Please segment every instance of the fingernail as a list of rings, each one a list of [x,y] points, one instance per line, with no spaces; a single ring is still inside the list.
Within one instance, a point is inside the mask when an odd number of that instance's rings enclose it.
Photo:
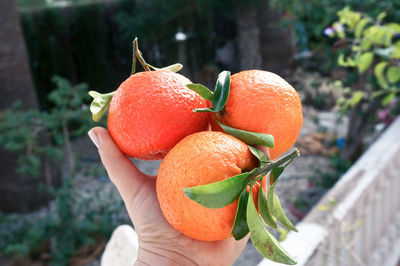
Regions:
[[[99,148],[99,140],[97,136],[93,130],[92,128],[88,133],[88,135],[96,147]]]

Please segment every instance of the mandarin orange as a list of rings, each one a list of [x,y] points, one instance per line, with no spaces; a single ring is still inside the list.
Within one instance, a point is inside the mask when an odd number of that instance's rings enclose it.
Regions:
[[[217,209],[209,209],[188,198],[182,188],[214,183],[253,169],[258,166],[258,160],[254,157],[245,143],[232,136],[220,132],[210,131],[204,131],[187,136],[170,151],[162,162],[159,169],[156,184],[157,195],[163,214],[168,222],[177,230],[194,239],[205,241],[223,240],[229,237],[234,223],[238,200],[225,207]],[[258,191],[260,185],[256,183],[253,187],[254,202],[257,203]],[[266,188],[266,182],[263,182],[263,187]]]
[[[260,70],[249,70],[237,73],[231,76],[230,94],[224,110],[217,114],[218,119],[224,124],[231,127],[244,130],[273,135],[275,146],[270,149],[270,156],[273,160],[292,147],[297,139],[302,125],[303,118],[301,101],[295,89],[281,77],[273,73]],[[213,120],[212,125],[213,130],[221,131],[222,129]]]
[[[199,106],[207,107],[207,102],[185,86],[192,82],[182,75],[169,71],[162,71],[147,71],[134,74],[122,83],[113,96],[110,104],[108,118],[108,129],[114,141],[123,152],[130,157],[147,160],[153,160],[162,159],[173,146],[186,136],[193,133],[206,130],[209,124],[209,114],[192,113],[192,109]]]

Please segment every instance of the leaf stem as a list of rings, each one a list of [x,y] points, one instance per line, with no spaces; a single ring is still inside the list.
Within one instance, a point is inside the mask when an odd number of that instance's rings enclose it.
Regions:
[[[132,61],[131,76],[135,74],[136,70],[136,61],[137,63],[136,55],[136,51],[135,44],[137,41],[137,37],[136,37],[133,42],[132,45],[133,50],[132,53]]]
[[[136,57],[145,71],[150,71],[150,69],[146,62],[145,61],[138,47],[138,40],[136,37],[133,42],[134,52],[134,57]],[[135,58],[133,58],[134,64],[134,66],[132,68],[132,73],[134,70],[134,68],[136,68]]]
[[[287,162],[291,162],[292,160],[300,155],[300,153],[298,149],[294,149],[292,152],[287,155],[280,158],[272,162],[266,163],[266,165],[260,168],[258,168],[253,172],[249,175],[248,179],[250,183],[254,183],[261,179],[264,176],[270,171],[274,168],[283,164]]]

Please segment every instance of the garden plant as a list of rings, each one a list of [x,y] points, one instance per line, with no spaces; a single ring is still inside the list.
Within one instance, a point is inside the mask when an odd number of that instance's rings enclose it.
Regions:
[[[346,95],[337,101],[342,113],[350,110],[349,125],[342,155],[343,158],[354,160],[359,156],[363,148],[363,140],[366,135],[377,122],[377,111],[388,107],[394,110],[398,103],[400,79],[400,24],[393,22],[383,22],[387,13],[380,13],[375,20],[364,13],[352,11],[347,7],[338,12],[338,20],[325,30],[327,35],[337,39],[337,46],[341,47],[337,64],[348,69],[348,75],[343,84]]]

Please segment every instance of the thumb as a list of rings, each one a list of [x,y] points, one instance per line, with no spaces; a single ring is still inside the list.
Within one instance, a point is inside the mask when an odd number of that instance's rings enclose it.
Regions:
[[[112,139],[107,130],[101,127],[96,127],[87,132],[90,138],[97,147],[102,162],[111,180],[117,188],[128,209],[130,208],[143,184],[145,183],[148,177],[147,175],[139,171],[133,163],[121,152]]]

